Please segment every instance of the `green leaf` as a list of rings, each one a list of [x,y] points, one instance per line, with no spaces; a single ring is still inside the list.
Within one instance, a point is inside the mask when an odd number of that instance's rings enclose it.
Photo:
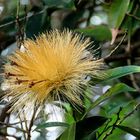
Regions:
[[[73,115],[69,113],[65,113],[65,116],[66,120],[65,121],[69,124],[71,124],[75,122]]]
[[[109,119],[101,116],[92,116],[94,117],[90,117],[82,120],[76,123],[76,135],[75,139],[78,140],[91,140],[89,139],[95,137],[95,135],[93,134],[95,130],[104,124],[104,123]]]
[[[75,135],[76,125],[74,122],[73,124],[69,126],[65,132],[63,133],[59,139],[60,140],[75,140]]]
[[[118,83],[120,84],[117,84],[109,89],[107,92],[102,95],[94,102],[93,103],[87,110],[83,117],[81,118],[84,118],[88,112],[94,108],[102,102],[114,95],[125,92],[130,92],[131,91],[132,92],[137,91],[135,89],[130,87],[123,83]]]
[[[46,122],[48,123],[43,123],[38,125],[35,129],[34,131],[39,129],[43,129],[49,127],[54,127],[58,126],[65,127],[69,127],[69,124],[68,123],[60,122]]]
[[[84,35],[92,37],[99,41],[111,40],[111,33],[110,29],[106,26],[100,25],[101,26],[96,26],[92,28],[77,29],[75,30],[82,33],[84,34]]]
[[[104,77],[103,77],[102,81],[106,81],[115,79],[125,76],[129,74],[135,73],[139,73],[140,71],[140,66],[134,66],[130,65],[132,66],[127,66],[119,67],[107,70],[105,73]]]
[[[127,12],[129,6],[130,0],[117,0],[113,1],[109,11],[109,23],[110,27],[115,28],[119,28],[125,16],[125,15]]]
[[[43,12],[45,13],[41,13],[37,15],[33,16],[32,17],[28,19],[26,26],[26,34],[27,38],[34,38],[34,37],[39,35],[40,33],[45,31],[50,28],[50,22],[48,18],[47,11]]]
[[[120,125],[116,125],[116,127],[128,133],[129,133],[139,139],[140,139],[140,132],[132,128],[126,126]]]
[[[135,0],[134,1],[130,1],[129,6],[127,12],[130,13],[134,7],[135,5]]]

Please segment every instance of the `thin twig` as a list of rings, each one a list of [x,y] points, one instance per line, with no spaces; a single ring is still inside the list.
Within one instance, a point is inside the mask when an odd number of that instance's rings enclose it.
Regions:
[[[132,83],[133,87],[135,87],[135,88],[139,93],[140,91],[139,85],[138,87],[136,80],[135,79],[135,78],[134,74],[130,74],[130,79]],[[131,57],[131,40],[129,36],[128,38],[128,44],[126,49],[126,53],[130,55]],[[133,64],[131,62],[131,59],[127,59],[127,64],[129,65]]]
[[[134,114],[134,113],[140,106],[140,104],[137,104],[131,112],[130,112],[121,119],[119,123],[120,124],[126,120],[127,118],[133,114]]]
[[[28,131],[27,140],[31,140],[31,131],[34,121],[37,110],[36,105],[35,103],[34,108],[31,120],[29,126]]]
[[[20,120],[21,129],[23,129],[24,131],[24,129],[21,117],[20,118],[20,114],[18,114],[18,116]],[[23,132],[24,139],[26,140],[26,134]],[[25,131],[28,133],[28,130]]]
[[[92,6],[89,7],[89,15],[87,19],[87,23],[86,26],[89,26],[90,24],[90,20],[94,12],[94,10],[95,0],[92,0]]]
[[[124,40],[126,36],[127,32],[126,34],[126,31],[123,37],[117,46],[111,51],[109,55],[108,55],[103,59],[105,59],[111,56],[120,46]]]
[[[127,15],[134,18],[135,19],[140,21],[140,17],[138,17],[132,14],[128,13],[125,14]]]
[[[19,17],[20,8],[21,4],[20,6],[20,0],[18,0],[17,3],[17,9],[16,20],[17,34],[17,45],[19,49],[24,39],[24,35],[23,26],[24,25],[20,24]],[[26,20],[26,17],[25,18]]]
[[[0,136],[7,136],[15,138],[17,140],[20,138],[18,137],[17,136],[6,133],[0,132]],[[4,140],[3,138],[2,140]]]
[[[103,133],[107,131],[110,127],[109,125],[108,127],[109,124],[112,120],[112,118],[110,118],[109,121],[108,120],[102,132],[100,133],[98,133],[98,140],[102,135]]]
[[[43,14],[42,13],[45,11],[43,10],[39,12],[34,14],[28,14],[25,18],[25,15],[23,18],[19,18],[19,22],[23,21],[23,19],[24,21],[26,17],[27,19],[37,15]],[[0,28],[5,28],[3,27],[8,26],[17,22],[17,20],[12,21],[1,25],[0,24]]]
[[[120,114],[122,110],[121,106],[119,110],[120,111],[118,111],[116,120],[112,126],[108,126],[111,127],[111,130],[104,136],[102,140],[104,140],[109,136],[112,134],[115,129],[115,127],[120,119]]]
[[[107,63],[117,61],[123,60],[127,60],[127,59],[132,57],[126,54],[120,54],[118,55],[113,55],[109,57],[104,58],[104,61]]]
[[[1,128],[5,128],[10,127],[20,131],[24,133],[26,133],[28,132],[23,129],[12,125],[10,125],[5,123],[4,122],[2,127],[0,127]]]
[[[21,45],[18,45],[18,42],[20,42],[20,31],[21,33],[20,25],[19,18],[20,4],[20,0],[17,0],[17,7],[16,20],[17,31],[18,33],[17,38],[18,36],[17,40],[17,46],[19,46]]]
[[[99,135],[98,133],[98,139],[106,132],[111,128],[111,130],[106,134],[105,135],[103,139],[101,140],[104,140],[109,136],[112,134],[116,127],[122,123],[129,117],[133,114],[134,114],[134,113],[140,106],[140,104],[137,104],[132,111],[131,111],[122,118],[120,118],[120,114],[122,110],[122,108],[120,108],[119,112],[118,110],[116,121],[113,123],[114,124],[109,126],[108,124],[110,123],[110,121],[107,123],[103,130]]]
[[[28,129],[27,119],[26,121],[26,115],[24,111],[23,112],[23,117],[25,124],[26,131],[30,131]]]
[[[17,122],[13,123],[9,123],[9,125],[16,125],[20,123],[21,122]],[[1,122],[0,120],[0,124],[2,124],[6,125],[8,123]],[[23,120],[22,122],[24,122]]]
[[[125,13],[129,16],[134,18],[135,19],[140,21],[140,17],[135,16],[135,15],[137,12],[139,8],[139,4],[137,4],[135,10],[134,9],[133,14],[127,13]]]
[[[0,117],[0,121],[3,122],[4,122],[8,114],[9,113],[7,113],[10,108],[10,104],[8,102],[2,110],[1,109]]]
[[[23,39],[24,41],[26,27],[27,19],[28,12],[27,11],[27,6],[25,4],[24,9],[25,17],[24,15],[25,18],[23,28]]]

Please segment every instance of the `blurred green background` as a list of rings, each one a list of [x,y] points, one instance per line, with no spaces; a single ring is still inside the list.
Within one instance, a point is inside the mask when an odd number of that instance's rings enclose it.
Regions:
[[[88,114],[88,116],[92,116],[89,120],[87,119],[84,123],[82,122],[77,123],[76,127],[73,125],[57,139],[64,140],[105,140],[103,139],[112,140],[136,140],[140,139],[140,112],[138,104],[140,100],[140,74],[132,74],[122,77],[124,73],[130,70],[130,74],[137,70],[133,67],[126,67],[124,66],[136,65],[140,65],[140,0],[0,0],[0,68],[6,61],[6,57],[13,52],[17,47],[21,47],[22,42],[27,38],[31,38],[33,39],[41,33],[55,28],[62,30],[67,28],[91,38],[94,46],[92,51],[97,58],[104,58],[105,65],[106,69],[112,69],[118,67],[122,68],[112,72],[113,74],[117,72],[121,76],[115,76],[114,81],[108,81],[106,79],[97,85],[95,85],[95,89],[97,89],[94,94],[93,101],[97,101],[97,106],[92,109]],[[41,129],[40,135],[37,135],[34,139],[43,140],[47,139],[45,134],[47,133],[45,129],[46,125],[40,127]],[[0,109],[0,117],[1,119],[3,109],[6,103],[1,100]],[[10,130],[5,133],[11,133],[20,139],[23,139],[22,135],[16,136],[15,130]],[[85,106],[88,108],[92,104],[85,100]],[[78,114],[76,114],[77,118],[75,116],[73,120],[78,120]],[[0,120],[8,124],[5,116],[4,120]],[[68,118],[68,122],[71,122],[73,118]],[[103,93],[107,93],[107,96],[102,96]],[[119,124],[128,127],[117,126]],[[110,52],[114,50],[115,47],[117,49],[112,53]],[[95,99],[98,98],[101,104]],[[2,88],[0,94],[3,94]],[[0,135],[2,130],[0,126]],[[6,138],[2,134],[3,139]],[[111,90],[106,90],[111,87]],[[86,91],[88,95],[88,88]],[[109,98],[108,101],[104,99]],[[1,86],[2,84],[2,78],[1,80]],[[73,131],[75,127],[76,131]]]

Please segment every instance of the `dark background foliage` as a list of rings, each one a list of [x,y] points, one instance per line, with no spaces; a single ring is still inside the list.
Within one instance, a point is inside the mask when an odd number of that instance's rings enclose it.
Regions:
[[[85,101],[85,115],[77,113],[70,114],[71,117],[66,116],[68,125],[59,123],[53,124],[41,123],[37,128],[37,130],[43,131],[38,139],[45,139],[45,137],[40,137],[45,133],[44,129],[53,125],[64,126],[69,128],[57,139],[62,140],[105,140],[129,140],[140,139],[140,118],[139,104],[140,90],[140,75],[135,73],[140,72],[140,68],[131,66],[129,65],[139,65],[140,63],[140,0],[0,0],[0,52],[1,56],[0,61],[0,66],[7,61],[6,59],[7,55],[11,54],[17,47],[20,47],[24,39],[29,38],[33,39],[41,33],[56,28],[62,30],[67,28],[91,38],[94,43],[93,52],[96,57],[103,58],[107,69],[112,69],[106,73],[110,73],[110,77],[104,79],[98,83],[100,88],[96,91],[99,98],[92,103],[86,100]],[[7,121],[10,116],[7,112],[9,105],[1,100],[0,109],[0,139],[4,139],[9,135],[7,129],[9,121]],[[112,87],[102,95],[102,89],[106,90],[107,86]],[[17,139],[21,138],[13,135],[11,135]],[[84,92],[88,94],[88,89]],[[0,95],[4,93],[0,90]],[[90,116],[88,119],[85,117]],[[2,78],[1,80],[0,79],[2,85]]]

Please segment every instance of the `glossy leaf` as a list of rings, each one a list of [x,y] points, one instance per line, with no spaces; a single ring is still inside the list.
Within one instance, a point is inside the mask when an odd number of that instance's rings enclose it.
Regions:
[[[130,65],[132,66],[127,66],[119,67],[107,70],[105,73],[105,75],[102,80],[102,81],[106,81],[116,79],[130,74],[135,73],[139,73],[140,71],[140,66],[136,66]]]
[[[116,127],[128,133],[129,133],[139,139],[140,139],[140,132],[132,128],[126,126],[120,125],[116,125]]]
[[[132,92],[137,91],[135,89],[130,87],[123,83],[118,83],[120,84],[117,84],[109,89],[109,90],[98,98],[87,110],[83,117],[85,117],[85,116],[88,112],[94,108],[102,102],[114,95],[118,94],[119,93],[126,92],[130,92],[131,91]]]
[[[48,123],[43,123],[38,125],[35,129],[35,130],[42,129],[50,127],[54,127],[58,126],[65,127],[69,127],[69,124],[68,123],[60,122],[46,122]]]
[[[77,29],[76,31],[83,33],[84,35],[92,37],[99,41],[111,40],[111,32],[108,27],[101,25],[100,26],[96,26],[92,28]]]
[[[76,125],[74,122],[73,124],[69,126],[65,132],[63,133],[59,139],[60,140],[75,140],[75,133]]]
[[[125,16],[125,15],[127,12],[129,6],[130,0],[117,0],[113,1],[113,2],[110,8],[109,13],[109,23],[110,27],[115,28],[119,28],[119,27],[121,24]]]

